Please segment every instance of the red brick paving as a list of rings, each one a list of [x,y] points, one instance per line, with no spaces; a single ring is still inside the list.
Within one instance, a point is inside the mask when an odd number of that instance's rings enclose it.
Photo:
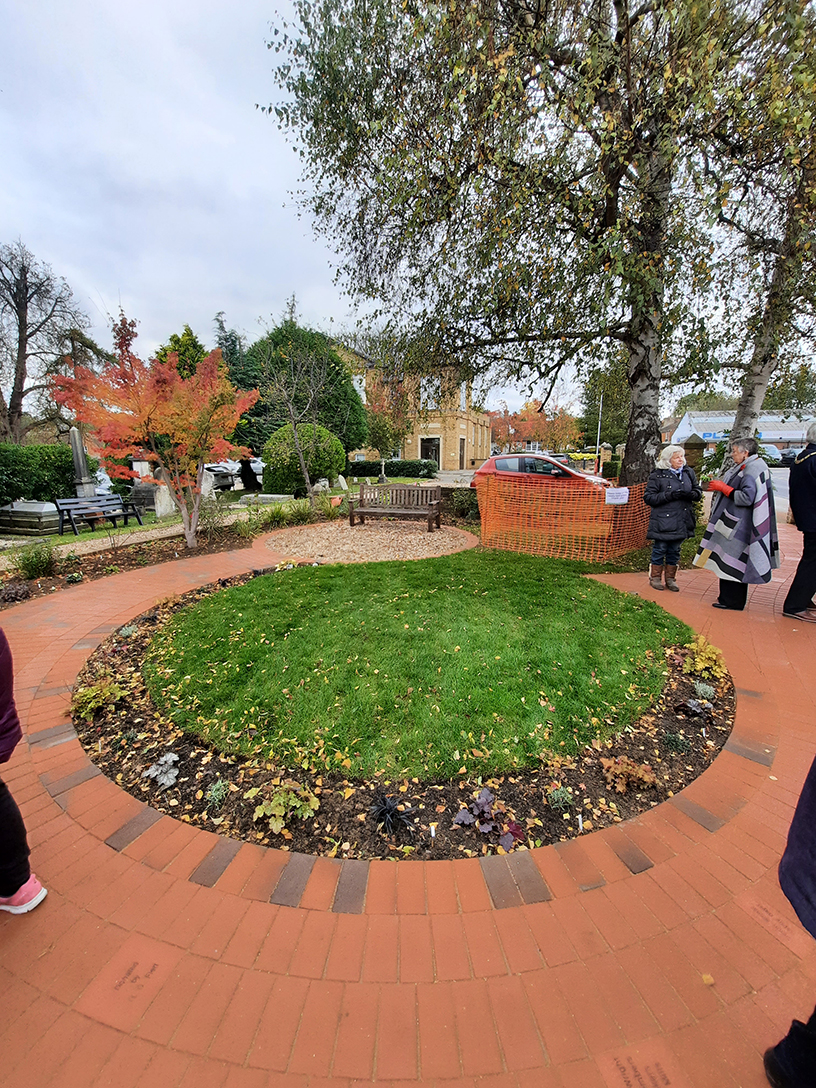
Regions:
[[[734,616],[710,608],[717,585],[706,572],[681,572],[681,594],[653,594],[643,574],[605,578],[610,584],[657,601],[722,648],[738,689],[737,723],[729,749],[684,794],[629,823],[529,855],[531,867],[482,867],[478,861],[377,863],[345,873],[337,861],[293,864],[293,856],[247,844],[235,850],[216,837],[165,817],[149,826],[144,808],[89,769],[67,723],[68,686],[101,636],[169,594],[276,561],[264,540],[244,551],[114,576],[10,609],[1,618],[15,655],[17,701],[29,740],[3,770],[26,816],[34,864],[50,895],[32,916],[0,918],[0,981],[5,999],[0,1044],[4,1088],[138,1088],[357,1088],[376,1083],[388,1088],[622,1088],[629,1083],[658,1083],[674,1088],[762,1088],[761,1052],[815,1002],[816,950],[778,889],[774,872],[798,793],[816,746],[816,697],[809,673],[816,631],[781,617],[781,603],[801,547],[799,534],[782,526],[784,563],[777,581],[751,594],[747,612]]]

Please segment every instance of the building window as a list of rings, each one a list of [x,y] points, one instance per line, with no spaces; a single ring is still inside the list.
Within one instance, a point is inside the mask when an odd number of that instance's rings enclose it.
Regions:
[[[425,410],[438,409],[440,398],[440,379],[437,377],[430,376],[424,377],[420,380],[420,407]]]
[[[460,410],[464,413],[467,409],[467,381],[462,381],[460,388]]]
[[[352,375],[352,384],[360,396],[364,404],[366,403],[365,375]]]

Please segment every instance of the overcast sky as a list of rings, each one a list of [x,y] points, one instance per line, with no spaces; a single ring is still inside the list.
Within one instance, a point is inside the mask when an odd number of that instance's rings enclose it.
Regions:
[[[0,244],[19,239],[67,281],[92,320],[91,336],[109,347],[109,319],[120,307],[139,322],[139,353],[146,356],[187,322],[209,347],[215,314],[223,309],[227,322],[255,339],[264,324],[278,322],[288,297],[296,295],[301,322],[328,331],[351,327],[355,315],[334,284],[331,251],[314,236],[308,218],[300,219],[291,193],[297,186],[299,160],[271,119],[254,107],[276,97],[271,72],[274,56],[265,46],[276,10],[288,11],[288,4],[253,0],[141,0],[127,5],[95,0],[0,0],[0,146],[4,151],[0,199]],[[512,408],[523,399],[509,394]]]

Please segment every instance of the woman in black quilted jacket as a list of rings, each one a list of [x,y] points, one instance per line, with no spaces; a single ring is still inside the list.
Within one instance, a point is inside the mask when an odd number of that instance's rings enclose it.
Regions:
[[[651,509],[647,538],[653,542],[649,582],[652,589],[663,590],[663,579],[665,571],[665,588],[675,592],[679,590],[676,580],[682,542],[694,534],[696,519],[694,504],[700,500],[702,492],[694,472],[685,462],[685,453],[682,447],[670,444],[661,453],[656,462],[656,469],[649,475],[643,500]]]

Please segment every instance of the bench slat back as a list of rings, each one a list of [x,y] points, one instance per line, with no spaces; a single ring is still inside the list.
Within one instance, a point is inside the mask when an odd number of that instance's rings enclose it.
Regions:
[[[124,501],[117,495],[104,495],[91,498],[78,498],[59,499],[53,500],[58,509],[76,511],[82,509],[121,509]]]
[[[359,497],[360,505],[365,507],[388,506],[403,508],[425,508],[432,502],[441,501],[441,487],[424,487],[420,485],[386,485],[376,486],[361,484]]]

